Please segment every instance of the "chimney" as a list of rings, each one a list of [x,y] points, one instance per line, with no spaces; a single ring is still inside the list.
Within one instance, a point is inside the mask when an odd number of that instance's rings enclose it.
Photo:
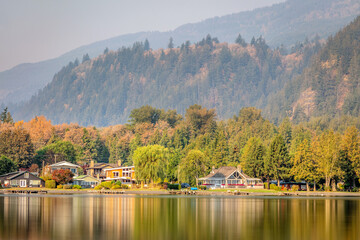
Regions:
[[[121,160],[119,160],[117,161],[118,167],[121,167]]]
[[[91,160],[90,165],[90,167],[94,167],[94,160]]]

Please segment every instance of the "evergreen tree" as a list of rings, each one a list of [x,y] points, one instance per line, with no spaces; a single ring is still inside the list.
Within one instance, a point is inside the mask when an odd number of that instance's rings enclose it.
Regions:
[[[2,112],[1,111],[0,118],[0,124],[1,122],[4,123],[14,123],[13,120],[12,116],[11,115],[9,111],[8,113],[8,109],[6,106]]]
[[[352,179],[353,181],[353,186],[355,186],[355,178],[356,178],[360,179],[360,143],[359,132],[357,128],[353,126],[354,127],[351,127],[347,128],[342,138],[341,145],[341,149],[344,153],[345,157],[345,163],[351,163],[349,164],[345,164],[346,169],[345,174],[348,175],[348,179]]]
[[[149,51],[150,49],[150,44],[147,38],[144,43],[144,49],[145,51]]]
[[[180,166],[180,179],[182,182],[186,182],[193,186],[196,184],[196,179],[205,175],[208,168],[207,158],[206,157],[204,153],[199,150],[190,150],[186,156],[186,157],[182,159]]]
[[[242,38],[241,34],[239,34],[235,41],[235,43],[236,43],[244,47],[248,46],[247,45],[246,41]]]
[[[1,155],[0,158],[0,175],[1,175],[12,172],[16,171],[17,168],[15,163],[9,158],[3,155]]]
[[[259,178],[263,178],[264,176],[264,158],[266,154],[265,147],[262,143],[260,138],[252,137],[247,142],[244,148],[243,147],[243,152],[241,158],[241,166],[244,172],[248,175],[252,177]]]
[[[265,164],[265,171],[266,175],[274,179],[277,179],[278,183],[278,186],[280,186],[280,179],[284,180],[290,178],[290,174],[291,164],[286,145],[284,140],[282,136],[278,134],[279,135],[275,136],[270,145],[266,159]]]
[[[170,37],[168,45],[169,50],[170,49],[174,48],[173,38],[171,37]]]

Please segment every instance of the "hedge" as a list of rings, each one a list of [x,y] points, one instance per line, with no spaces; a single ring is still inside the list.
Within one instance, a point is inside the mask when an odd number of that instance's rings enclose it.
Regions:
[[[45,187],[48,188],[55,188],[56,187],[56,183],[55,180],[49,180],[45,181]]]

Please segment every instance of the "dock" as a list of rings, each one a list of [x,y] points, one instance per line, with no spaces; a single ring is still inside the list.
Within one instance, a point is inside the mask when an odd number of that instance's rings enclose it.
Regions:
[[[108,190],[91,190],[93,191],[88,191],[88,193],[92,193],[107,194],[123,194],[126,192],[124,191]]]
[[[5,190],[4,193],[17,194],[46,194],[49,192],[46,190],[33,190],[25,189],[27,190],[23,189],[25,190],[19,189],[11,189],[9,190]]]
[[[178,191],[173,190],[169,191],[169,194],[172,195],[196,195],[197,192],[195,191]]]

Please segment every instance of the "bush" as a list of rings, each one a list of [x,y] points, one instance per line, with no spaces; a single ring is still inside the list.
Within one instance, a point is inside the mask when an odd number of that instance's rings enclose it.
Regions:
[[[58,184],[57,189],[63,189],[63,185],[59,185]]]
[[[129,189],[129,186],[125,184],[124,184],[120,187],[123,189]]]
[[[111,189],[112,185],[113,184],[109,181],[105,182],[103,182],[100,184],[103,188],[107,189]]]
[[[353,192],[359,192],[359,189],[356,187],[354,187],[350,190]]]
[[[207,190],[207,187],[205,186],[200,185],[199,188],[201,190]]]
[[[341,191],[343,191],[345,188],[344,184],[340,183],[338,185],[338,189]]]
[[[295,192],[299,190],[299,186],[297,185],[293,185],[291,189],[294,193]]]
[[[63,189],[72,189],[72,185],[63,185]]]
[[[264,189],[268,189],[268,183],[266,181],[264,184]]]
[[[324,190],[327,192],[331,191],[331,187],[329,186],[325,186]]]
[[[112,190],[121,189],[121,186],[116,184],[112,186],[111,189]]]
[[[99,185],[98,185],[94,187],[94,190],[102,190],[103,188],[103,186]]]
[[[75,189],[81,189],[83,188],[79,185],[73,185],[72,188]]]
[[[181,185],[179,184],[168,184],[168,189],[173,190],[180,190],[181,189]]]
[[[274,191],[276,186],[277,188],[276,184],[270,184],[270,189],[274,189]]]
[[[122,185],[121,181],[117,181],[116,180],[115,185],[121,186]]]
[[[46,180],[45,183],[45,187],[48,188],[55,188],[56,186],[55,180]]]

